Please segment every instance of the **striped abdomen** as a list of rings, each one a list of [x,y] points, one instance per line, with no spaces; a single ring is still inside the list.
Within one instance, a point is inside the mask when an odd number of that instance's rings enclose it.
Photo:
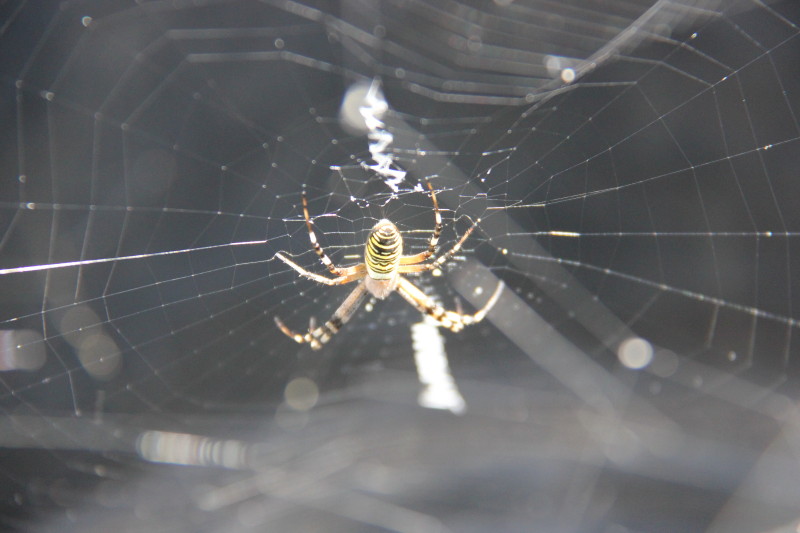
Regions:
[[[368,273],[371,278],[378,280],[392,279],[396,274],[402,252],[402,237],[394,224],[385,219],[378,222],[371,231],[365,249],[365,261]]]

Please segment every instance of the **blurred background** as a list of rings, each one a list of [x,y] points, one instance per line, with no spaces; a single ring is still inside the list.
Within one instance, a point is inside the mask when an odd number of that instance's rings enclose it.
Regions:
[[[436,1],[0,0],[0,526],[4,531],[281,531],[800,532],[800,310],[800,157],[800,4],[793,0],[550,0]],[[477,227],[450,262],[411,280],[447,308],[475,312],[502,282],[502,296],[483,322],[455,334],[432,325],[398,295],[365,305],[319,352],[296,343],[275,326],[276,315],[298,332],[328,319],[354,286],[326,287],[302,277],[275,256],[280,250],[314,273],[327,274],[310,245],[300,201],[304,190],[318,239],[337,266],[361,263],[367,233],[379,218],[390,218],[403,233],[407,255],[425,250],[435,222],[428,183],[435,189],[444,222],[440,251],[450,249],[473,223]]]

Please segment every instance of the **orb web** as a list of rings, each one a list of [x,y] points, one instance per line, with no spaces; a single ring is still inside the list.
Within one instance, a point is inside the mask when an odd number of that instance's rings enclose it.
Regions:
[[[129,2],[9,3],[0,30],[0,104],[3,156],[0,162],[0,393],[4,525],[83,529],[106,521],[145,520],[156,529],[188,515],[205,531],[220,527],[308,529],[323,521],[332,529],[457,530],[535,520],[554,531],[761,530],[796,526],[796,387],[798,375],[797,157],[800,80],[797,74],[800,13],[793,2],[690,1],[528,2]],[[273,323],[276,315],[297,331],[326,321],[354,286],[326,287],[304,278],[274,256],[280,250],[314,273],[328,275],[311,246],[300,202],[304,191],[318,241],[339,267],[361,263],[368,230],[383,217],[401,229],[407,255],[425,250],[435,223],[427,182],[435,189],[445,224],[438,250],[445,251],[476,223],[463,248],[444,268],[410,279],[448,309],[480,309],[499,280],[507,289],[485,321],[457,335],[437,331],[400,297],[367,303],[318,354],[291,341]],[[454,512],[476,498],[497,503],[498,514]],[[419,384],[415,362],[436,358],[426,376],[442,375],[440,384]],[[466,480],[471,488],[455,496],[441,486]],[[637,510],[651,500],[662,504],[645,520]],[[558,465],[543,483],[544,463],[555,456]],[[315,498],[299,488],[320,486]]]

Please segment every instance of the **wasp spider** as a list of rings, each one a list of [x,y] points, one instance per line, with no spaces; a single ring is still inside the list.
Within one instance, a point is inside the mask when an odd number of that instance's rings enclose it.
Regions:
[[[500,282],[483,308],[471,315],[445,310],[401,274],[418,273],[438,268],[458,251],[480,221],[476,221],[450,250],[439,257],[425,262],[434,257],[438,240],[442,230],[442,221],[433,187],[428,183],[434,209],[435,225],[427,250],[414,255],[403,256],[403,239],[397,227],[387,219],[380,220],[371,230],[365,248],[364,263],[348,267],[337,267],[325,253],[317,240],[309,214],[306,196],[302,195],[303,212],[311,244],[321,261],[335,277],[331,278],[307,271],[279,251],[277,257],[304,277],[326,285],[340,285],[358,281],[357,285],[325,324],[315,328],[313,318],[308,333],[297,333],[291,330],[276,316],[274,320],[282,332],[299,343],[309,343],[313,349],[320,349],[352,316],[368,294],[379,299],[384,299],[396,291],[419,311],[435,320],[438,324],[455,332],[460,331],[465,326],[480,322],[498,300],[502,287]]]

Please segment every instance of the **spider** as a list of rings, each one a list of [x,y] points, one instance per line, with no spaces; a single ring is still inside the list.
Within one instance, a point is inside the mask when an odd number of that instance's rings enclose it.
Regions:
[[[403,256],[403,239],[397,227],[387,219],[379,220],[371,230],[365,246],[364,263],[346,267],[337,267],[322,249],[315,235],[309,213],[306,195],[302,193],[302,205],[311,245],[323,264],[335,277],[331,278],[308,271],[297,264],[281,252],[275,253],[279,259],[306,278],[330,286],[359,282],[326,323],[316,328],[312,317],[308,333],[298,333],[291,330],[276,315],[275,322],[283,333],[298,343],[309,343],[312,349],[318,350],[352,317],[368,294],[378,299],[385,299],[395,290],[419,311],[455,333],[465,326],[480,322],[498,300],[503,284],[499,283],[484,307],[472,315],[445,310],[401,274],[418,273],[438,268],[458,251],[480,221],[476,221],[450,250],[429,262],[425,262],[434,256],[442,227],[442,220],[434,190],[428,181],[435,217],[435,225],[427,250],[414,255]]]

